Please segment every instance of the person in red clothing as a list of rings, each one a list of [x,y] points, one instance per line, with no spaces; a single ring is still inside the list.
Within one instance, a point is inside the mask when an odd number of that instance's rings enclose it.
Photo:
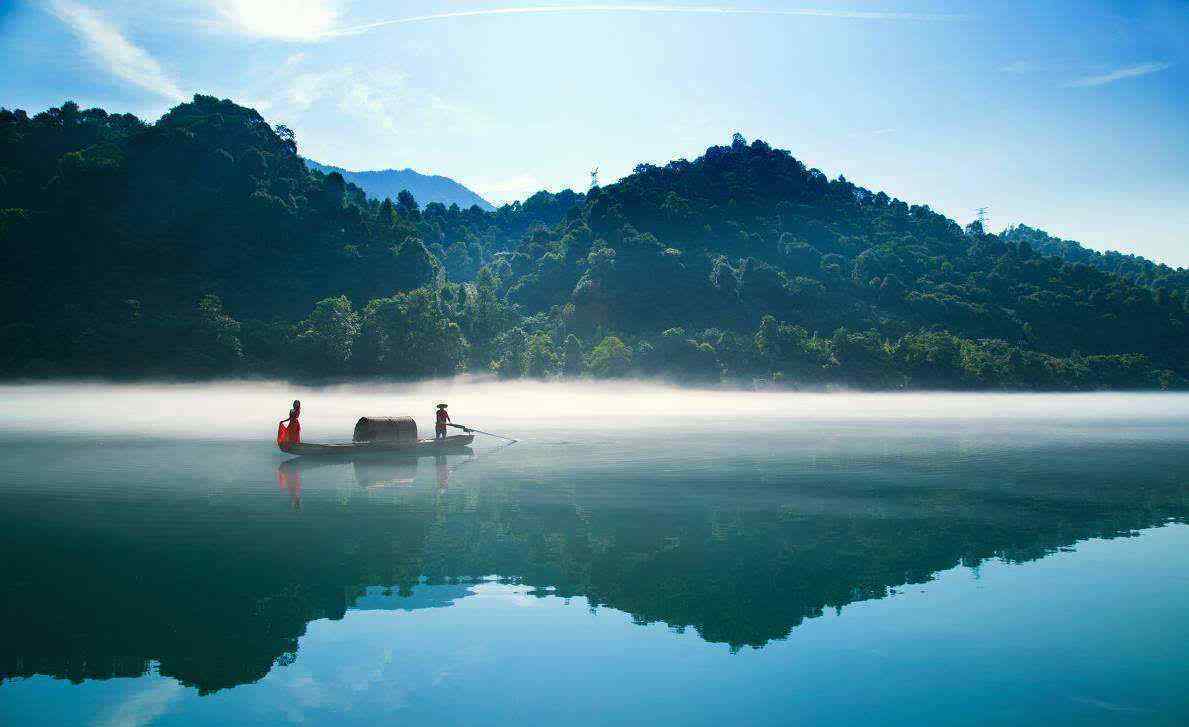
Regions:
[[[279,447],[283,450],[287,450],[291,445],[300,443],[300,433],[301,429],[299,419],[301,406],[299,400],[294,400],[293,405],[288,418],[280,421],[279,426],[277,442]]]
[[[446,403],[437,404],[435,434],[435,439],[446,439],[447,424],[450,420]]]

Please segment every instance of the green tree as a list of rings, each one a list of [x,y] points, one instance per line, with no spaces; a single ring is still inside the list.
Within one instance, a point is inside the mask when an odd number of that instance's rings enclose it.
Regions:
[[[519,378],[525,375],[525,369],[528,346],[528,337],[522,329],[518,327],[502,333],[497,342],[497,347],[499,354],[494,364],[495,371],[503,378]]]
[[[632,351],[617,336],[608,336],[592,349],[589,362],[589,369],[594,376],[605,378],[618,378],[627,376],[630,371],[632,363]]]
[[[569,377],[576,377],[581,375],[583,371],[585,363],[582,344],[579,338],[575,334],[570,334],[565,338],[562,366],[562,370],[565,375]]]
[[[890,349],[876,331],[870,331],[863,333],[851,332],[844,328],[838,328],[830,339],[830,347],[839,380],[867,387],[881,387],[891,385],[897,381],[892,364],[892,357]]]
[[[447,317],[436,291],[421,288],[393,296],[370,301],[363,311],[358,366],[364,372],[402,378],[454,375],[464,361],[466,343],[459,325]]]
[[[488,370],[499,356],[498,345],[499,337],[518,321],[518,317],[513,310],[498,297],[493,286],[491,277],[482,277],[474,286],[470,287],[458,317],[458,322],[469,344],[469,358],[472,368],[476,370]]]
[[[553,346],[551,334],[544,332],[538,332],[529,338],[525,356],[524,372],[526,376],[533,378],[546,378],[556,373],[560,364],[560,360]]]
[[[830,360],[828,343],[809,334],[803,327],[779,322],[772,316],[765,316],[755,336],[755,346],[759,359],[763,362],[769,373],[780,373],[796,382],[817,382],[822,380]]]
[[[293,328],[293,347],[299,364],[309,373],[317,375],[340,375],[346,373],[346,367],[352,356],[353,348],[360,333],[360,323],[359,318],[346,296],[323,299],[317,303],[309,316]]]
[[[213,371],[232,371],[243,359],[243,349],[239,336],[241,324],[224,311],[221,299],[214,295],[205,295],[198,303],[199,344],[204,355],[209,356]]]
[[[440,265],[421,240],[414,238],[408,238],[393,250],[393,276],[391,280],[392,289],[396,291],[409,291],[425,287],[435,287],[442,281]]]

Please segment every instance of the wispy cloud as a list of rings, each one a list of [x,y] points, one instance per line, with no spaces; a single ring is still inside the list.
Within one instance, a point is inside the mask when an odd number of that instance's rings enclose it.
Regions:
[[[114,711],[95,722],[101,727],[137,727],[151,724],[167,712],[174,703],[185,695],[185,690],[177,681],[169,680],[150,682],[148,686],[116,704]]]
[[[283,94],[289,106],[297,110],[304,110],[327,96],[337,87],[341,88],[341,82],[349,79],[349,72],[345,77],[343,73],[328,72],[313,72],[296,74],[290,81]]]
[[[1090,87],[1099,86],[1122,80],[1153,74],[1170,68],[1172,64],[1167,62],[1150,62],[1118,68],[1102,74],[1087,76],[1070,82],[1066,85],[1073,87]]]
[[[712,16],[756,16],[826,18],[880,21],[929,21],[961,19],[966,16],[957,14],[805,8],[779,9],[737,7],[729,5],[629,4],[598,3],[519,6],[471,9],[391,18],[353,25],[339,24],[341,10],[339,0],[311,0],[297,4],[286,0],[214,0],[219,19],[210,25],[250,36],[297,41],[319,41],[365,33],[387,27],[468,18],[503,16],[611,13],[634,14],[678,14]]]
[[[416,87],[406,74],[391,68],[378,69],[337,66],[299,72],[278,83],[267,100],[271,109],[298,124],[304,120],[312,122],[311,155],[320,154],[338,164],[361,168],[375,168],[406,158],[416,151],[409,146],[413,133],[430,128],[443,133],[462,133],[473,137],[482,136],[490,124],[483,116],[465,105],[452,102],[427,89]],[[349,125],[353,133],[370,139],[361,156],[359,148],[349,157],[340,132],[329,133],[319,120],[328,113]]]
[[[333,36],[353,35],[391,26],[472,17],[518,15],[601,13],[728,15],[749,15],[834,18],[866,20],[931,20],[954,19],[961,16],[949,14],[842,10],[806,8],[800,9],[769,9],[726,6],[671,5],[665,4],[569,4],[478,9],[429,14],[382,20],[334,30],[327,34]]]
[[[94,10],[71,0],[52,0],[49,5],[50,10],[79,36],[91,55],[112,74],[123,80],[157,94],[175,100],[183,100],[185,96],[159,63],[149,53],[126,38],[120,29]]]

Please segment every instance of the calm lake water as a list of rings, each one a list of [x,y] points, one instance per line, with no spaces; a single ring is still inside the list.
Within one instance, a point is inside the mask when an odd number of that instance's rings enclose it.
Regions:
[[[169,387],[69,386],[0,387],[0,724],[465,724],[1189,724],[1189,398],[1181,396],[800,395],[681,391],[643,385],[508,385],[453,381],[435,386],[298,389],[275,383]],[[294,397],[302,398],[306,440],[348,440],[355,416],[412,413],[429,429],[434,399],[449,398],[454,419],[522,439],[512,446],[481,437],[471,454],[417,460],[378,457],[337,462],[289,459],[270,441]]]

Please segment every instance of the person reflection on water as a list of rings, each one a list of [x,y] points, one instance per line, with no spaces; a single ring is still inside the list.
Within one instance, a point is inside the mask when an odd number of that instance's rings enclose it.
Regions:
[[[291,459],[281,463],[277,470],[277,479],[278,485],[281,490],[289,493],[291,500],[291,508],[296,511],[301,511],[301,489],[302,489],[298,459]]]
[[[435,460],[437,480],[437,484],[440,492],[444,492],[449,488],[450,466],[448,465],[446,456],[442,455],[436,455]]]
[[[451,421],[447,409],[448,405],[444,403],[437,404],[435,432],[435,440],[444,440],[446,437],[447,427],[447,423]]]

